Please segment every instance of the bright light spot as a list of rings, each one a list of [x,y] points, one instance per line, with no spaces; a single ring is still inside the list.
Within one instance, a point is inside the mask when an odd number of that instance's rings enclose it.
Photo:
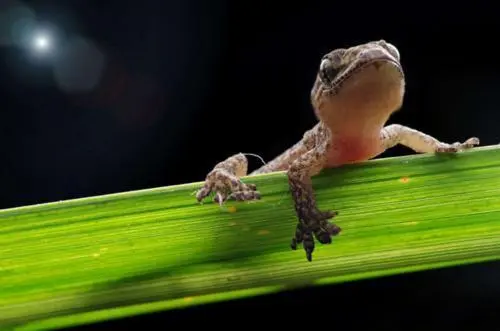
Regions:
[[[46,48],[47,44],[48,46],[48,41],[46,37],[42,36],[41,36],[36,39],[36,43],[35,45],[39,48]]]
[[[50,40],[48,36],[46,35],[41,34],[34,37],[34,40],[33,45],[36,51],[46,51],[50,49]]]

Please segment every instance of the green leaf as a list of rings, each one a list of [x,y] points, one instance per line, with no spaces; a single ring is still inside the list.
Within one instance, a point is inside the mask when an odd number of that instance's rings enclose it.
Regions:
[[[488,260],[500,259],[500,149],[495,146],[480,148],[452,155],[418,155],[374,160],[361,164],[325,171],[313,180],[320,208],[338,210],[340,215],[334,220],[343,230],[330,246],[317,244],[312,263],[307,262],[302,247],[293,252],[289,246],[296,222],[284,172],[243,178],[245,182],[256,184],[264,198],[255,202],[228,202],[222,208],[211,202],[199,205],[192,194],[202,183],[195,183],[9,209],[0,211],[0,324],[5,327],[16,325],[22,330],[63,327],[149,312],[281,291],[300,286],[326,284]]]

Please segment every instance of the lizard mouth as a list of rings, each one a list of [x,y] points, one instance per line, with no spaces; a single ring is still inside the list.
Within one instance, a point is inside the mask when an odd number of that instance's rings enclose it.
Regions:
[[[398,61],[391,57],[387,56],[388,57],[379,57],[371,59],[357,61],[343,71],[333,82],[328,88],[326,92],[331,95],[338,94],[340,90],[346,83],[350,82],[361,74],[367,72],[368,68],[373,70],[368,75],[372,75],[372,79],[381,81],[391,79],[404,80],[404,73],[400,64]]]
[[[383,66],[386,65],[390,65],[394,67],[401,76],[402,77],[404,77],[404,74],[400,64],[398,61],[390,57],[379,57],[381,58],[377,58],[365,61],[361,61],[356,64],[354,64],[354,68],[348,69],[352,74],[354,74],[359,71],[369,66],[373,66],[377,69],[379,69]]]

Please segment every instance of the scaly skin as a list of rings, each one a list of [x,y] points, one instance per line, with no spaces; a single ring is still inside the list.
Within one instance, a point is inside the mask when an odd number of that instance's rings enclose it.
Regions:
[[[402,106],[405,89],[404,73],[400,61],[400,53],[394,45],[381,40],[343,49],[337,49],[327,54],[322,58],[317,77],[311,92],[311,102],[319,121],[315,127],[305,133],[302,140],[264,166],[254,171],[250,175],[286,170],[298,221],[291,245],[292,249],[296,250],[297,244],[302,243],[308,260],[312,262],[312,256],[315,246],[314,236],[321,244],[330,244],[333,236],[340,232],[340,227],[328,221],[338,214],[334,211],[320,211],[317,206],[311,178],[325,168],[339,167],[346,164],[364,161],[374,158],[389,148],[399,144],[406,146],[419,153],[452,153],[471,148],[480,143],[478,138],[471,138],[462,143],[457,142],[452,144],[444,143],[422,132],[397,124],[385,126],[390,116]],[[217,164],[207,176],[203,187],[197,193],[197,200],[201,201],[211,193],[215,193],[215,201],[221,203],[227,199],[245,200],[260,199],[260,194],[254,185],[241,182],[240,178],[247,175],[247,158],[241,153],[232,156],[224,161]]]

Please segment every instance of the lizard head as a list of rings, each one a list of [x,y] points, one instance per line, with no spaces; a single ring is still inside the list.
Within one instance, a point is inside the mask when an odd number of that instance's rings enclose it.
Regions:
[[[378,123],[382,126],[390,115],[401,107],[405,89],[404,73],[400,61],[400,54],[395,46],[383,40],[370,42],[345,49],[336,49],[327,54],[322,58],[315,83],[311,95],[314,108],[319,119],[328,122],[333,122],[346,124],[357,121],[364,120]]]

